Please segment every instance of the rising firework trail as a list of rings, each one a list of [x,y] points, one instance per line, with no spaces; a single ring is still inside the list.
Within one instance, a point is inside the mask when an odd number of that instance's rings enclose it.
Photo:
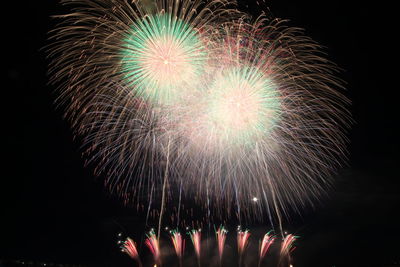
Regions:
[[[200,258],[201,260],[201,229],[197,230],[191,230],[189,233],[191,239],[196,255],[197,260],[198,262],[198,266],[200,267],[201,265]]]
[[[286,21],[274,18],[268,12],[256,19],[235,9],[234,2],[222,0],[157,0],[153,2],[116,0],[61,0],[62,4],[70,8],[71,12],[57,17],[61,23],[52,31],[48,48],[50,82],[58,87],[57,104],[62,107],[75,133],[84,144],[84,155],[88,163],[95,167],[95,174],[105,176],[107,189],[119,195],[128,203],[147,203],[150,215],[150,206],[160,202],[158,221],[158,239],[164,214],[172,192],[179,190],[179,214],[181,197],[194,200],[209,213],[224,218],[234,215],[255,220],[266,218],[282,227],[282,217],[313,203],[330,187],[332,174],[345,160],[346,131],[351,121],[347,107],[349,102],[342,93],[343,83],[336,75],[339,69],[327,59],[320,45],[305,35],[302,29],[287,26]]]
[[[182,266],[182,259],[184,254],[185,246],[185,240],[182,236],[178,230],[172,230],[171,233],[171,239],[177,256],[179,260],[179,266]]]
[[[294,244],[298,237],[291,234],[286,234],[285,237],[279,240],[272,234],[272,230],[266,233],[260,241],[258,251],[250,249],[244,253],[246,247],[250,245],[255,238],[250,239],[250,230],[236,232],[238,255],[224,252],[226,240],[229,232],[221,225],[216,232],[216,238],[213,242],[212,247],[217,247],[219,259],[217,264],[211,256],[215,254],[213,250],[209,251],[211,255],[200,255],[200,248],[201,245],[200,230],[192,230],[188,232],[192,240],[198,266],[200,266],[200,257],[203,257],[202,261],[204,266],[222,266],[223,262],[227,263],[230,266],[237,260],[236,266],[262,266],[263,261],[271,263],[277,261],[279,266],[286,267],[290,265],[292,260],[291,255],[295,248]],[[177,257],[172,256],[168,259],[166,255],[164,264],[176,266],[191,266],[195,265],[195,258],[190,256],[185,259],[185,240],[178,230],[171,230],[169,238],[172,242]],[[149,247],[154,259],[156,266],[161,266],[161,262],[160,255],[162,250],[170,251],[170,246],[168,248],[160,247],[157,237],[153,230],[147,234],[147,238],[145,244]],[[129,237],[123,244],[122,251],[138,261],[138,264],[141,265],[136,245]],[[273,246],[278,249],[278,258],[274,260],[273,255],[270,251]],[[173,261],[177,259],[176,265]],[[162,244],[167,244],[167,242],[162,242]],[[203,253],[207,254],[207,250]],[[169,253],[165,253],[167,256]]]
[[[260,245],[259,260],[258,266],[261,266],[261,263],[264,258],[265,258],[266,254],[271,246],[274,242],[276,238],[275,236],[271,235],[271,232],[273,231],[269,231],[269,232],[265,234],[262,240]]]
[[[250,233],[247,229],[243,231],[241,230],[240,226],[239,226],[237,234],[237,243],[239,258],[239,265],[240,267],[243,255],[244,252],[247,247],[249,241]]]
[[[291,260],[291,256],[290,255],[295,249],[294,243],[298,237],[291,234],[289,234],[285,236],[281,245],[280,254],[279,264],[277,265],[285,264],[285,260],[287,260],[290,265]]]
[[[224,250],[225,245],[226,237],[228,231],[222,226],[220,226],[216,232],[216,238],[218,247],[219,261],[220,267],[222,264],[222,258]]]
[[[128,237],[123,243],[121,250],[127,254],[133,259],[137,261],[138,265],[141,267],[142,265],[137,249],[136,243],[131,239]]]
[[[160,250],[159,241],[153,229],[148,234],[146,234],[147,238],[145,241],[145,245],[149,248],[150,252],[152,253],[155,264],[155,265],[160,266],[161,264],[161,257]]]

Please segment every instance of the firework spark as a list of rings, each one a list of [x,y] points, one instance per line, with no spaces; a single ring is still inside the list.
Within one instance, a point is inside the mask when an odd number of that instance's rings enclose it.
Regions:
[[[197,33],[191,26],[175,16],[171,14],[157,14],[152,16],[148,16],[144,19],[136,22],[124,41],[124,45],[122,63],[122,72],[125,73],[125,79],[129,87],[135,88],[138,94],[153,101],[163,103],[170,103],[172,99],[176,99],[186,88],[190,88],[194,81],[198,80],[204,66],[206,55],[205,48],[199,38]]]
[[[200,265],[201,247],[201,230],[196,230],[194,229],[189,232],[190,237],[193,244],[196,255],[198,261],[199,267]]]
[[[130,256],[130,257],[138,262],[139,266],[142,266],[142,264],[138,253],[136,244],[133,240],[128,237],[124,242],[122,248],[122,252],[124,252]]]
[[[239,255],[242,255],[248,244],[249,240],[250,234],[249,230],[245,230],[243,231],[239,229],[237,233],[237,241],[238,251]]]
[[[247,247],[249,240],[250,234],[249,230],[246,230],[242,231],[240,226],[238,227],[237,238],[237,243],[239,258],[239,266],[241,265],[244,252]]]
[[[281,214],[287,215],[289,211],[310,204],[323,193],[330,184],[330,178],[336,167],[342,163],[346,138],[343,134],[350,116],[344,107],[348,100],[334,88],[341,88],[341,81],[334,76],[336,67],[321,56],[320,46],[303,34],[301,30],[284,26],[284,21],[272,20],[262,17],[254,23],[239,22],[218,28],[219,32],[213,34],[208,49],[215,54],[209,61],[209,73],[203,85],[205,89],[186,98],[187,106],[174,107],[171,112],[175,119],[173,124],[164,123],[167,135],[176,141],[176,151],[174,169],[183,179],[183,186],[187,192],[196,185],[199,199],[210,199],[218,210],[217,214],[225,214],[233,209],[244,215],[255,218],[254,214],[264,213],[270,217],[276,215],[281,225]],[[256,204],[252,202],[251,196],[258,196]]]
[[[271,234],[272,231],[269,231],[269,232],[265,234],[262,240],[260,245],[259,266],[261,265],[261,261],[265,258],[266,254],[268,251],[270,247],[274,242],[276,238],[272,235]]]
[[[147,238],[145,242],[146,246],[148,247],[152,254],[156,265],[160,265],[161,263],[160,251],[159,242],[156,235],[155,234],[154,230],[151,230],[147,235],[146,233]]]
[[[171,233],[171,238],[176,254],[177,255],[179,259],[180,265],[182,265],[182,263],[181,263],[184,252],[185,246],[185,240],[182,236],[178,230],[172,230]]]
[[[295,249],[294,244],[294,243],[298,237],[291,234],[287,234],[289,235],[286,235],[282,243],[280,253],[282,255],[287,255],[293,251]]]
[[[216,232],[216,236],[218,247],[219,259],[221,265],[222,259],[226,238],[227,233],[228,231],[222,226],[220,226]]]
[[[291,259],[291,255],[290,255],[295,249],[294,242],[297,240],[298,236],[295,236],[291,234],[289,234],[285,236],[281,245],[280,254],[279,264],[277,265],[280,265],[285,262],[285,260],[289,261],[290,264]]]
[[[237,256],[224,252],[228,232],[222,225],[215,231],[216,237],[214,245],[218,247],[219,261],[220,267],[228,256],[230,258],[226,261],[231,263],[237,259],[238,266],[261,266],[267,255],[271,258],[273,255],[269,252],[274,243],[278,243],[276,248],[279,248],[278,261],[278,266],[289,266],[291,263],[291,254],[295,248],[294,244],[298,237],[292,234],[286,234],[280,241],[272,234],[272,230],[265,234],[260,241],[258,253],[254,250],[250,249],[243,253],[249,245],[251,245],[250,230],[242,230],[238,226],[237,240],[238,252]],[[185,241],[182,235],[176,230],[171,230],[170,235],[177,257],[173,257],[174,260],[178,259],[178,265],[183,267],[183,262],[194,265],[194,257],[185,258],[184,252],[185,248]],[[212,258],[200,254],[201,232],[200,230],[192,230],[188,232],[192,240],[197,260],[198,266],[201,266],[200,261],[200,256],[203,257],[202,261],[206,266],[215,265]],[[150,249],[153,255],[156,266],[161,266],[160,251],[164,249],[160,244],[153,230],[146,234],[148,235],[145,243]],[[141,264],[135,242],[128,238],[123,244],[122,251],[130,256]],[[165,261],[173,264],[171,258]],[[162,244],[167,244],[167,242],[162,242]],[[203,254],[207,252],[206,250]]]
[[[58,17],[62,21],[52,33],[49,49],[51,83],[59,87],[58,103],[65,108],[65,116],[69,119],[76,134],[82,138],[88,163],[97,163],[96,175],[104,174],[109,190],[121,195],[127,202],[149,202],[161,198],[160,225],[164,209],[166,190],[179,189],[183,196],[191,196],[208,209],[212,206],[220,217],[229,217],[232,213],[254,219],[269,218],[272,222],[276,216],[281,226],[281,216],[313,203],[331,183],[330,177],[345,158],[346,131],[351,118],[346,108],[348,101],[340,92],[343,83],[336,77],[337,67],[326,58],[318,44],[304,35],[301,29],[285,26],[285,21],[264,15],[255,19],[232,8],[228,0],[157,0],[150,6],[144,6],[142,1],[104,0],[62,0],[62,4],[71,7],[72,12]],[[252,201],[251,196],[257,196],[257,201]]]

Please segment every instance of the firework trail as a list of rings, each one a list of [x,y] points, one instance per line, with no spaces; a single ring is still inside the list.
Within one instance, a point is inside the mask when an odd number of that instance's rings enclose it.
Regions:
[[[193,244],[197,259],[199,267],[200,265],[201,247],[201,229],[197,230],[191,230],[189,233],[191,240]]]
[[[281,245],[280,253],[279,266],[286,258],[290,264],[290,260],[291,262],[290,253],[294,251],[296,247],[294,247],[294,243],[298,237],[291,234],[289,234],[285,236]]]
[[[292,234],[286,234],[284,238],[278,242],[277,246],[279,247],[278,262],[277,266],[289,266],[291,263],[291,253],[295,250],[294,243],[299,237]],[[215,232],[218,249],[219,259],[219,266],[222,266],[223,257],[229,257],[230,265],[235,258],[224,252],[226,240],[228,233],[226,229],[221,225]],[[242,231],[239,227],[237,235],[237,244],[238,248],[237,265],[241,267],[244,263],[243,258],[243,254],[247,247],[251,243],[249,230]],[[160,244],[154,230],[151,230],[147,235],[145,243],[153,255],[156,266],[161,266],[160,252],[163,248],[158,244]],[[170,230],[170,235],[177,257],[179,263],[175,264],[176,265],[183,266],[185,243],[183,236],[176,230]],[[261,265],[271,247],[276,241],[276,236],[273,235],[271,230],[264,235],[259,245],[259,255],[257,267]],[[137,261],[140,266],[142,266],[135,242],[128,237],[121,247],[122,251]],[[188,232],[192,240],[197,259],[198,266],[200,266],[201,232],[200,230],[192,230]],[[249,254],[249,259],[253,259],[252,267],[255,263],[255,258],[258,256]],[[212,264],[209,260],[205,259],[204,264]],[[188,264],[190,262],[194,263],[193,261],[187,261]],[[167,226],[165,230],[169,230]],[[248,261],[245,265],[249,265]]]
[[[52,43],[49,48],[51,83],[59,85],[60,95],[58,103],[66,106],[65,115],[71,122],[77,134],[86,137],[85,141],[89,147],[86,152],[93,156],[93,160],[100,160],[105,165],[95,171],[99,173],[107,172],[111,183],[118,182],[122,175],[132,175],[139,162],[135,161],[141,156],[136,149],[145,149],[137,145],[146,145],[146,135],[151,136],[151,125],[154,120],[152,107],[176,102],[184,88],[192,88],[193,83],[203,71],[206,52],[204,45],[206,40],[200,39],[200,33],[212,30],[215,20],[224,21],[222,14],[227,13],[225,1],[155,1],[152,7],[144,6],[142,2],[117,0],[85,0],[81,1],[63,0],[61,4],[72,7],[73,13],[57,16],[62,22],[51,34]],[[103,135],[106,128],[114,130],[108,135]],[[136,150],[130,152],[132,145]],[[155,155],[149,159],[154,160]]]
[[[261,266],[261,263],[264,258],[270,247],[274,242],[276,238],[272,235],[271,234],[272,231],[269,231],[269,232],[265,234],[261,242],[260,246],[260,250],[259,261],[258,266]]]
[[[121,250],[127,254],[133,259],[137,261],[139,266],[141,267],[142,265],[137,249],[136,243],[131,239],[128,237],[124,242],[122,246]]]
[[[238,250],[239,254],[242,254],[246,248],[247,247],[250,235],[250,234],[249,230],[241,231],[243,230],[238,230],[237,236],[237,240]]]
[[[343,146],[346,140],[343,132],[348,116],[347,111],[341,107],[348,101],[333,88],[340,87],[340,81],[332,75],[336,68],[320,55],[319,45],[303,35],[301,30],[287,27],[279,20],[268,20],[265,16],[250,24],[243,21],[221,27],[213,35],[208,47],[216,55],[209,60],[210,82],[202,84],[206,89],[187,99],[188,107],[181,106],[171,112],[177,120],[167,131],[176,140],[184,140],[176,144],[176,150],[180,152],[175,157],[175,170],[181,171],[180,177],[191,178],[183,180],[184,188],[193,187],[193,182],[197,183],[199,199],[211,198],[219,215],[234,209],[247,216],[254,218],[254,214],[267,213],[270,218],[276,215],[281,229],[282,214],[286,215],[291,211],[311,203],[321,195],[330,183],[329,177],[343,157]],[[258,201],[256,206],[252,201],[252,196],[257,196]]]
[[[189,196],[221,217],[229,217],[232,213],[256,220],[268,216],[273,223],[276,217],[281,229],[282,217],[294,210],[299,211],[303,206],[310,205],[324,193],[331,183],[330,177],[345,160],[346,131],[351,121],[346,106],[350,103],[340,92],[343,83],[335,75],[339,69],[326,58],[318,44],[304,35],[301,29],[286,26],[284,21],[265,15],[255,19],[234,9],[232,3],[222,0],[159,0],[147,5],[142,1],[105,0],[62,0],[62,4],[72,8],[69,14],[56,16],[62,21],[51,34],[51,43],[48,47],[50,82],[60,88],[57,103],[65,109],[65,117],[70,121],[76,135],[83,139],[85,156],[88,164],[96,164],[95,174],[106,176],[106,185],[112,193],[117,193],[128,203],[161,201],[158,234],[160,229],[169,191],[178,188],[183,196]],[[257,196],[257,204],[251,200]]]
[[[219,262],[221,266],[222,263],[222,258],[225,244],[227,232],[229,232],[222,226],[220,226],[216,232],[216,237],[218,248],[219,258]]]
[[[161,265],[160,249],[159,245],[159,241],[153,229],[148,234],[146,234],[147,238],[145,241],[145,245],[148,247],[152,254],[156,265],[159,266]]]
[[[243,254],[247,246],[249,241],[250,233],[247,229],[243,231],[241,229],[239,225],[237,235],[237,243],[239,258],[239,266],[241,265]]]
[[[294,243],[298,237],[291,234],[288,234],[284,239],[281,246],[280,254],[283,255],[287,255],[292,252],[295,248],[293,245],[294,245]]]
[[[185,245],[185,241],[182,236],[178,230],[172,230],[171,233],[171,239],[173,243],[174,248],[177,256],[178,257],[180,266],[182,266],[182,258],[184,253]]]

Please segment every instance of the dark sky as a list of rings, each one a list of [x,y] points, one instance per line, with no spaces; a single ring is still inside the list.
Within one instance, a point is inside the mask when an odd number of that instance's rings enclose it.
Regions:
[[[19,1],[2,10],[7,19],[3,24],[2,43],[7,45],[2,50],[5,81],[2,85],[2,128],[5,133],[1,184],[0,219],[0,259],[18,259],[66,263],[82,263],[94,266],[129,266],[130,261],[118,252],[114,235],[120,231],[131,233],[144,231],[142,216],[131,209],[123,207],[122,203],[105,192],[101,182],[92,175],[93,169],[83,167],[84,163],[80,155],[79,142],[74,141],[67,122],[63,120],[61,111],[55,109],[53,88],[47,85],[45,53],[39,50],[46,44],[47,33],[55,23],[48,16],[61,12],[56,1]],[[396,262],[400,264],[399,225],[400,186],[398,171],[399,130],[397,91],[399,87],[390,84],[388,65],[383,62],[394,55],[387,45],[388,39],[381,24],[389,24],[385,15],[390,7],[380,7],[379,3],[369,4],[365,1],[299,1],[269,0],[274,16],[291,19],[290,25],[304,27],[308,35],[328,48],[329,57],[345,70],[340,77],[347,82],[347,95],[353,102],[351,108],[355,123],[349,133],[349,164],[338,172],[334,188],[315,210],[306,210],[302,216],[295,216],[286,224],[287,228],[301,236],[294,255],[295,266],[382,266]]]

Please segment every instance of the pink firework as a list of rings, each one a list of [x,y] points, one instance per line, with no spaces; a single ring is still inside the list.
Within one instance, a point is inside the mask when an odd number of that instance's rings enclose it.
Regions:
[[[284,239],[282,243],[281,248],[280,254],[283,256],[285,255],[289,255],[295,248],[293,245],[296,240],[298,237],[291,234],[288,234]]]
[[[136,247],[136,243],[131,239],[128,237],[126,241],[125,240],[122,247],[122,251],[128,254],[131,258],[136,259],[139,257],[138,252]]]
[[[239,226],[237,234],[237,241],[239,257],[239,266],[241,266],[242,258],[244,251],[246,248],[247,247],[250,235],[250,233],[248,230],[242,231]]]
[[[160,265],[160,252],[159,243],[156,235],[155,234],[154,230],[151,230],[147,236],[147,238],[145,242],[146,245],[150,250],[153,255],[156,265]]]
[[[184,253],[185,245],[185,241],[179,231],[175,230],[171,231],[171,240],[172,240],[175,251],[181,263],[181,261]]]
[[[62,107],[74,133],[83,143],[83,151],[87,165],[96,164],[93,169],[96,175],[107,177],[105,183],[111,192],[136,205],[161,201],[159,226],[163,219],[166,192],[181,188],[190,201],[194,200],[200,206],[215,209],[214,214],[225,220],[234,209],[237,215],[259,220],[276,215],[280,227],[283,216],[314,202],[330,187],[332,174],[345,160],[346,131],[351,121],[347,107],[350,103],[342,93],[343,82],[335,77],[338,68],[325,57],[320,45],[304,35],[301,29],[287,26],[286,21],[274,17],[266,9],[260,17],[253,19],[235,8],[235,1],[223,0],[61,0],[70,12],[56,16],[60,21],[52,32],[48,48],[50,83],[58,87],[56,104]],[[253,205],[251,196],[261,196],[258,205]]]
[[[269,232],[265,234],[261,243],[260,248],[260,252],[259,265],[260,267],[261,262],[265,256],[268,251],[270,247],[274,242],[276,238],[272,235],[271,234],[272,231],[269,231]]]
[[[284,237],[284,238],[281,246],[279,264],[277,265],[282,266],[280,265],[285,264],[286,260],[289,264],[291,261],[290,253],[294,251],[295,247],[294,248],[294,243],[298,237],[291,234],[289,234]]]
[[[238,230],[237,236],[238,252],[241,257],[248,244],[249,239],[250,235],[250,234],[249,230],[241,231],[243,230]]]
[[[200,229],[198,230],[193,230],[190,232],[189,233],[191,239],[195,250],[196,255],[198,260],[200,260],[201,246],[201,231]]]
[[[216,236],[218,245],[218,249],[220,262],[221,263],[226,237],[228,231],[222,226],[220,226],[218,230],[216,232]]]
[[[140,258],[138,253],[136,244],[133,240],[128,237],[126,241],[124,241],[122,248],[122,252],[123,252],[129,255],[130,257],[138,262],[139,266],[142,266]]]

